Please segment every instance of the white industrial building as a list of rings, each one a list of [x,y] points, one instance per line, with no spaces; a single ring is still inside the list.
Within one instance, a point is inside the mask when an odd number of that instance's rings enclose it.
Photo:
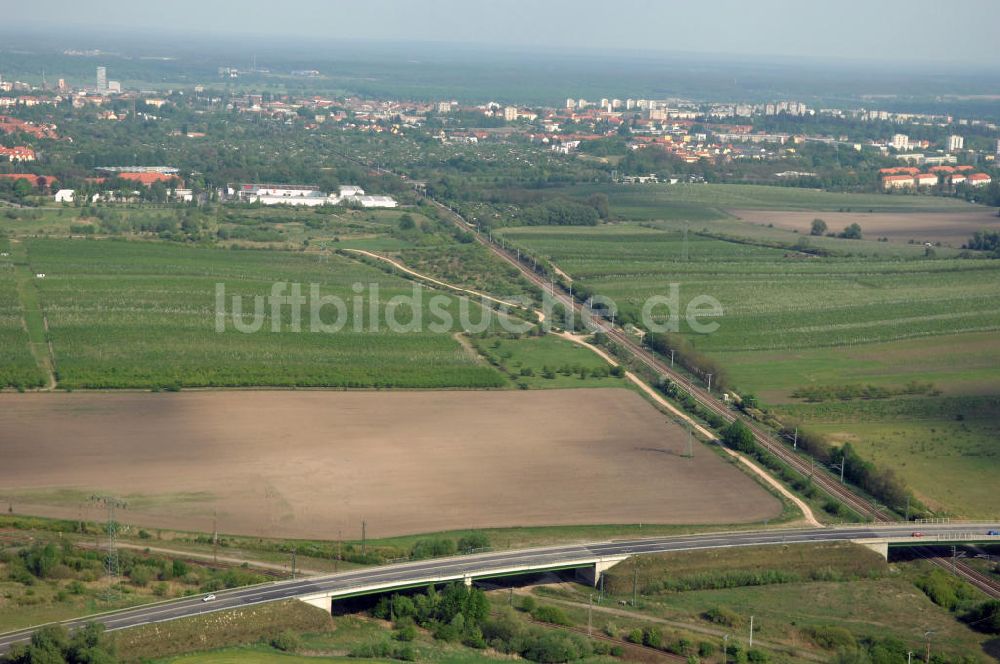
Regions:
[[[338,197],[330,196],[313,186],[277,184],[242,184],[236,189],[231,187],[227,193],[232,197],[241,202],[258,203],[265,205],[275,205],[279,204],[311,206],[318,206],[328,204],[336,204]]]
[[[394,208],[398,206],[397,201],[389,196],[366,196],[364,189],[358,186],[346,185],[339,187],[339,194],[327,194],[314,186],[278,184],[242,184],[229,187],[226,192],[227,198],[241,202],[275,205],[318,206],[326,205],[353,204],[365,208]]]
[[[61,189],[54,194],[54,199],[57,203],[61,202],[72,203],[74,200],[75,190],[71,189]]]

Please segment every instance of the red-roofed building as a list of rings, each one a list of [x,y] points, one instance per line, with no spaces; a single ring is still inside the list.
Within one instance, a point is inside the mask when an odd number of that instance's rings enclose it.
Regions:
[[[891,168],[886,168],[880,169],[879,173],[884,176],[891,175],[906,175],[915,176],[919,174],[920,172],[919,168],[913,167],[895,167]]]
[[[129,181],[138,183],[148,187],[157,182],[170,183],[178,179],[175,175],[153,172],[124,172],[116,174],[118,178]]]
[[[33,149],[25,146],[17,146],[10,148],[0,146],[0,159],[5,159],[12,162],[34,161],[36,157]]]
[[[976,167],[969,165],[964,165],[955,167],[955,172],[961,172],[965,173],[967,172],[974,171]]]
[[[992,183],[992,178],[988,174],[982,173],[975,173],[967,176],[967,183],[971,186],[986,186]]]
[[[939,180],[938,175],[933,173],[923,173],[916,176],[916,182],[918,186],[929,187],[937,185]]]
[[[0,131],[8,134],[12,134],[16,132],[22,132],[40,138],[57,138],[54,125],[40,125],[30,122],[26,122],[17,118],[8,116],[0,115]]]

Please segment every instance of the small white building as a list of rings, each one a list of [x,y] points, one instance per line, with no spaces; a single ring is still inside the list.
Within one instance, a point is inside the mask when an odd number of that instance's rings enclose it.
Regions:
[[[346,198],[365,195],[365,191],[359,186],[343,185],[339,187],[339,198]]]
[[[75,190],[69,189],[59,189],[54,196],[54,200],[58,203],[63,202],[70,203],[74,202]]]
[[[395,208],[399,205],[396,200],[389,196],[358,196],[354,199],[364,208]]]
[[[189,189],[173,189],[171,192],[171,197],[177,200],[184,202],[191,202],[193,199],[193,190]]]

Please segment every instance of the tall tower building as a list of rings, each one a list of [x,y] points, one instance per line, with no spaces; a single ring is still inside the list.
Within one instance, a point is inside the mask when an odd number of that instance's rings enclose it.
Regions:
[[[948,151],[953,152],[962,150],[964,147],[964,137],[957,135],[953,135],[948,138]]]
[[[102,93],[107,91],[107,76],[106,67],[100,66],[96,70],[96,75],[97,91]]]

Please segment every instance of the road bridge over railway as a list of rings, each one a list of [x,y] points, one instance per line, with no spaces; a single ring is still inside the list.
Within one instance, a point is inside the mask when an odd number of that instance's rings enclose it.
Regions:
[[[781,544],[788,545],[825,542],[854,542],[875,548],[885,555],[889,547],[937,544],[1000,542],[1000,523],[953,523],[919,524],[906,523],[824,528],[782,529],[721,532],[555,546],[512,551],[490,552],[471,555],[394,564],[335,574],[264,584],[218,592],[214,600],[206,602],[199,596],[173,600],[66,621],[64,625],[72,629],[94,620],[103,623],[109,631],[287,599],[298,599],[326,609],[337,599],[459,581],[466,583],[505,576],[571,569],[579,570],[595,584],[601,573],[615,563],[634,555]],[[38,626],[0,635],[0,653],[5,652],[13,645],[27,641]]]

